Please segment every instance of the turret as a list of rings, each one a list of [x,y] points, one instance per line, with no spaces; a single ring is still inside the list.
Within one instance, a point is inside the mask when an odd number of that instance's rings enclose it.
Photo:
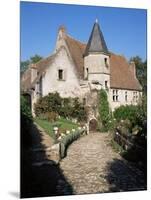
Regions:
[[[109,54],[110,56],[108,49],[98,22],[98,20],[96,20],[93,27],[92,31],[85,50],[84,57],[84,78],[91,82],[99,82],[102,86],[104,88],[108,88],[110,85],[110,69]]]

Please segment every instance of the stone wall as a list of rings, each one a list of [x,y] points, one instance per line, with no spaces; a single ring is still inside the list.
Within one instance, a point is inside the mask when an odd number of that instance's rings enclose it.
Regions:
[[[141,98],[141,92],[133,90],[130,90],[118,89],[118,101],[113,101],[113,90],[115,89],[110,89],[109,92],[109,100],[110,106],[113,112],[114,110],[114,109],[122,105],[137,105]],[[138,101],[135,101],[133,97],[133,93],[136,92],[137,92],[138,97]],[[125,96],[125,92],[127,92],[127,100],[126,102]]]
[[[59,93],[61,97],[75,97],[80,96],[81,92],[81,91],[78,79],[76,75],[74,67],[69,57],[65,48],[61,48],[54,59],[53,63],[48,67],[44,76],[43,77],[43,96],[47,95],[49,93],[53,92],[57,92]],[[58,70],[61,70],[59,69],[63,70],[63,79],[61,80],[59,80],[58,74]]]
[[[102,54],[93,54],[86,56],[84,59],[84,69],[85,79],[87,76],[87,68],[88,70],[88,80],[91,81],[96,80],[100,82],[102,85],[104,89],[105,87],[105,81],[109,82],[108,83],[108,87],[110,87],[110,69],[109,56]],[[105,61],[106,58],[106,63]]]

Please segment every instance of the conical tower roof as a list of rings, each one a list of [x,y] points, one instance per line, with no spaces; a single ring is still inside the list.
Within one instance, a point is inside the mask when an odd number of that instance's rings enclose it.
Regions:
[[[97,20],[96,20],[93,27],[89,40],[86,47],[85,54],[86,55],[88,55],[90,53],[102,53],[109,54],[109,52],[103,36],[103,33],[102,33],[99,25]]]

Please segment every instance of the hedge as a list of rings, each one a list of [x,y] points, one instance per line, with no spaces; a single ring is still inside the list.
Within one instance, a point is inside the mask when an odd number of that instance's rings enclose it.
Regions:
[[[61,159],[65,157],[66,156],[66,152],[68,147],[72,142],[76,140],[81,136],[82,136],[82,133],[83,135],[85,131],[83,128],[82,130],[78,130],[70,134],[63,138],[62,139],[60,142],[60,155]]]

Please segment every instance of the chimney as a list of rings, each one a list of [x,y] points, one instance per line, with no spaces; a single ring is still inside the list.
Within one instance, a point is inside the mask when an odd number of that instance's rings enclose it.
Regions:
[[[58,50],[58,48],[59,50],[61,46],[64,46],[64,40],[66,36],[66,28],[64,26],[60,26],[58,30],[58,32],[56,44],[54,51],[55,54]]]
[[[136,69],[135,62],[134,61],[130,61],[129,65],[130,69],[136,79]]]
[[[60,38],[64,38],[66,34],[66,28],[65,27],[61,25],[59,28],[58,33],[58,34]]]

